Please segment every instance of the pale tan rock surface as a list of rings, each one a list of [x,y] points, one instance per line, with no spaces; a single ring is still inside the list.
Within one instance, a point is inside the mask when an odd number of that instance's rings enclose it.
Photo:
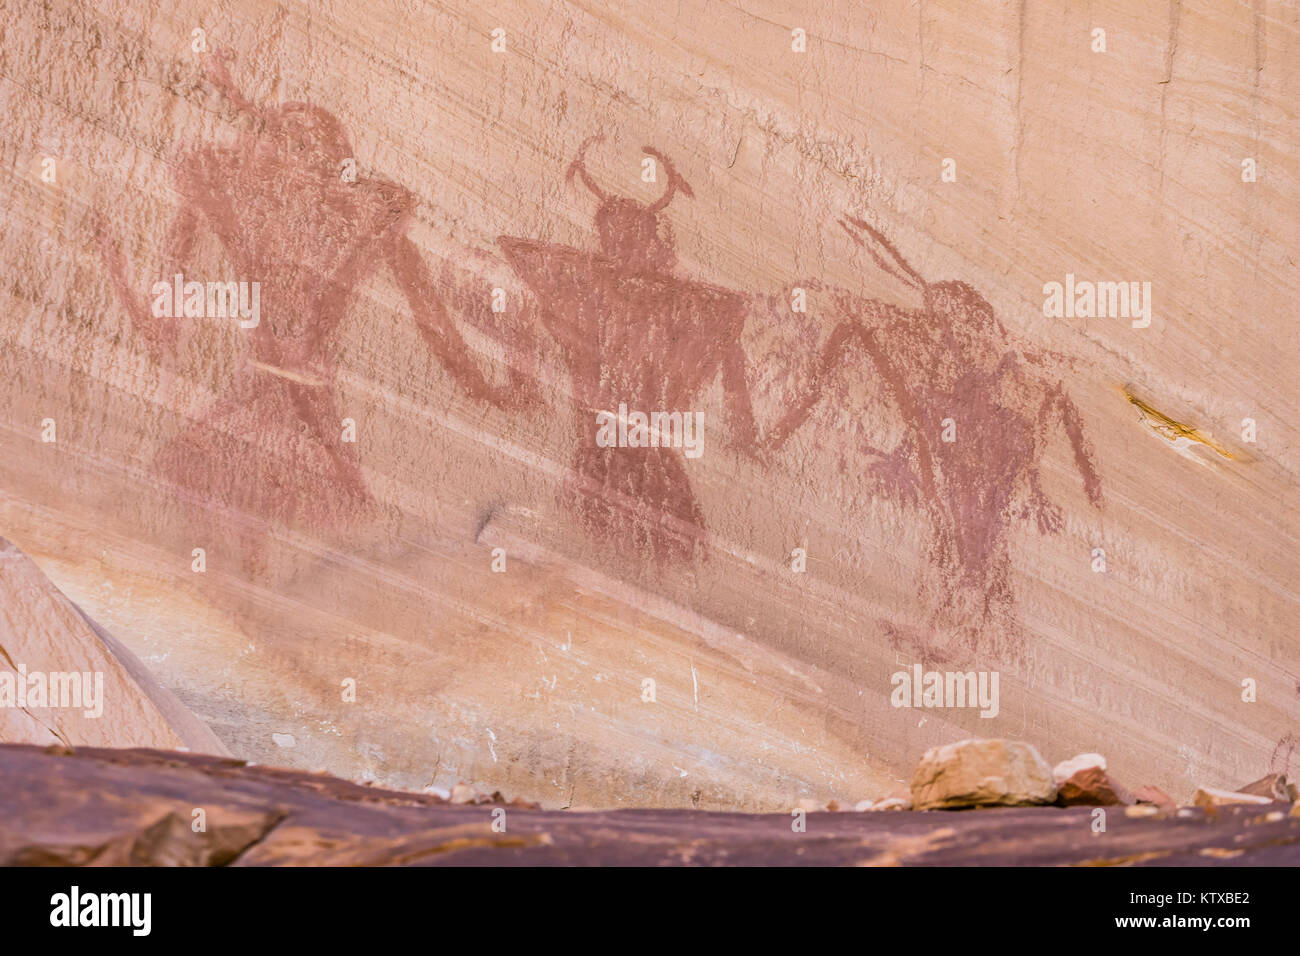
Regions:
[[[1197,789],[1194,795],[1193,802],[1195,806],[1201,807],[1224,806],[1238,804],[1244,804],[1265,805],[1276,801],[1273,797],[1203,787]]]
[[[80,606],[122,640],[241,756],[413,788],[467,781],[561,806],[660,805],[786,810],[800,797],[846,802],[893,791],[927,748],[977,734],[1037,742],[1052,761],[1104,746],[1114,776],[1184,794],[1278,772],[1296,776],[1299,438],[1296,321],[1300,165],[1294,140],[1300,14],[1293,2],[1143,2],[823,4],[380,0],[307,4],[9,0],[0,45],[0,262],[0,527]],[[641,508],[619,533],[620,498],[581,490],[593,467],[591,411],[617,383],[644,399],[667,381],[704,420],[704,454],[627,481]],[[260,331],[220,318],[146,321],[152,282],[178,271],[199,281],[262,281]],[[918,663],[1000,673],[999,713],[890,706],[890,675]],[[1152,320],[1045,317],[1043,287],[1066,277],[1152,283]],[[594,188],[650,206],[665,193],[667,168],[643,183],[644,145],[667,157],[684,182],[652,222],[632,208],[606,210],[604,260],[595,194],[568,166],[596,133],[584,163]],[[595,329],[630,347],[594,372],[579,360]],[[698,531],[694,553],[674,552],[667,538],[683,524]],[[807,313],[791,312],[793,288],[807,291]],[[744,424],[743,378],[757,425]]]
[[[154,679],[135,656],[67,599],[16,546],[0,537],[0,742],[177,749],[220,755],[229,753],[216,736],[170,692]]]
[[[1096,768],[1104,772],[1106,768],[1106,761],[1103,755],[1095,753],[1085,753],[1076,755],[1066,760],[1060,762],[1053,767],[1052,773],[1054,782],[1059,786],[1071,777],[1080,771]]]
[[[1057,793],[1051,768],[1033,746],[1019,741],[988,739],[971,739],[928,750],[917,765],[912,780],[912,803],[914,809],[954,809],[983,806],[1025,806],[1052,803]]]
[[[872,804],[867,809],[871,811],[903,811],[912,809],[912,803],[910,798],[893,797],[889,797]]]

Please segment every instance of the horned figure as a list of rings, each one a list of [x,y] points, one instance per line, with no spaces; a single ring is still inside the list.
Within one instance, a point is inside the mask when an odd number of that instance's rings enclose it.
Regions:
[[[373,509],[354,443],[345,441],[343,419],[335,394],[336,372],[331,337],[347,313],[359,287],[385,262],[392,271],[427,345],[456,382],[475,399],[501,406],[511,391],[493,386],[480,370],[442,303],[417,249],[406,234],[416,198],[402,186],[381,179],[348,177],[340,172],[354,154],[342,124],[326,110],[300,101],[262,109],[243,96],[230,79],[226,56],[216,55],[209,76],[246,124],[232,146],[205,145],[181,155],[174,173],[180,204],[165,245],[175,265],[161,272],[166,282],[189,266],[203,232],[210,232],[220,244],[229,272],[217,277],[261,284],[260,323],[248,330],[246,355],[224,395],[170,442],[155,460],[155,472],[182,494],[236,526],[293,525],[316,529],[335,528]],[[101,222],[96,232],[117,294],[157,361],[174,362],[182,328],[178,319],[155,317],[126,273],[122,257]]]
[[[503,235],[497,242],[511,265],[541,302],[541,319],[561,350],[573,382],[572,408],[578,446],[563,497],[590,532],[660,564],[702,553],[705,524],[688,479],[683,448],[674,446],[670,436],[653,435],[650,447],[605,447],[597,439],[600,416],[664,413],[666,422],[702,421],[696,406],[703,392],[721,376],[735,445],[750,451],[760,446],[745,378],[745,357],[740,341],[750,300],[741,293],[676,275],[676,243],[665,210],[675,197],[694,194],[667,156],[647,145],[642,151],[656,160],[668,178],[662,195],[650,205],[607,193],[593,180],[584,159],[593,137],[584,142],[565,179],[579,179],[599,203],[593,219],[600,246],[598,253]],[[810,391],[775,430],[784,441],[817,396]],[[704,448],[716,439],[719,429],[704,423]]]
[[[1022,628],[1015,612],[1008,541],[1013,520],[1030,520],[1042,534],[1055,534],[1064,526],[1061,510],[1044,493],[1039,466],[1053,437],[1060,433],[1069,447],[1088,501],[1096,508],[1102,504],[1101,484],[1079,412],[1059,381],[1045,375],[1049,354],[1016,346],[984,297],[964,281],[927,282],[880,231],[859,219],[847,218],[839,222],[881,269],[920,294],[920,309],[905,309],[840,290],[832,293],[838,310],[848,323],[840,333],[865,350],[906,429],[904,440],[892,450],[863,449],[873,460],[870,470],[884,494],[924,509],[930,534],[929,555],[931,574],[920,586],[931,612],[928,638],[907,639],[935,658],[965,659],[978,650],[1015,651]]]
[[[594,224],[605,256],[624,265],[630,273],[672,273],[677,263],[672,224],[660,213],[665,210],[678,192],[689,198],[694,198],[694,193],[666,156],[648,145],[642,151],[657,160],[666,173],[668,181],[660,198],[647,206],[629,198],[609,195],[598,186],[586,168],[585,159],[586,149],[600,137],[592,137],[583,143],[577,156],[566,171],[566,182],[572,185],[575,177],[579,178],[600,204],[594,216]]]

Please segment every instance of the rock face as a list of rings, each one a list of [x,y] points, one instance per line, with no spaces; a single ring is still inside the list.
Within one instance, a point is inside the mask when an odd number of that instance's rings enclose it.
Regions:
[[[145,751],[46,751],[31,747],[0,747],[0,864],[254,866],[295,865],[847,865],[1300,865],[1300,818],[1245,805],[1179,816],[1132,817],[1114,813],[1104,834],[1094,834],[1087,808],[1025,808],[966,814],[870,813],[808,813],[802,833],[793,831],[791,814],[747,815],[678,810],[641,810],[634,813],[545,811],[500,804],[456,804],[426,795],[359,786],[324,775],[242,765],[239,761]],[[196,808],[206,812],[206,832],[194,832],[189,824]]]
[[[0,526],[78,606],[126,643],[240,755],[415,789],[466,782],[561,805],[787,809],[798,794],[846,803],[892,791],[927,748],[976,735],[1036,741],[1053,762],[1104,742],[1111,773],[1183,795],[1200,783],[1298,772],[1300,646],[1293,624],[1300,599],[1300,378],[1294,374],[1300,155],[1293,147],[1297,9],[1274,0],[989,2],[983,5],[686,0],[620,0],[373,0],[360,18],[353,3],[22,1],[7,5],[1,54]],[[918,664],[940,677],[970,673],[1000,706],[918,701],[893,706],[891,677]],[[667,444],[642,444],[636,416],[657,413]]]
[[[912,800],[915,809],[956,809],[981,806],[1023,806],[1051,803],[1057,795],[1051,769],[1033,746],[1017,741],[995,740],[967,740],[928,750],[916,767],[912,781]]]
[[[182,748],[213,754],[227,754],[225,746],[175,696],[160,685],[133,654],[79,610],[10,542],[0,537],[0,742],[125,747]]]

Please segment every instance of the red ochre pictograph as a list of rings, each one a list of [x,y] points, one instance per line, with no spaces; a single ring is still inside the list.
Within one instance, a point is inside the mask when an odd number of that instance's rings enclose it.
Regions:
[[[668,206],[676,196],[694,196],[668,156],[646,145],[668,179],[661,197],[650,205],[608,193],[592,178],[584,159],[592,136],[567,171],[596,197],[597,251],[502,235],[497,247],[540,304],[535,316],[559,349],[572,380],[571,415],[578,442],[560,501],[590,535],[660,565],[707,557],[708,531],[679,447],[600,447],[595,416],[621,407],[688,414],[720,378],[733,442],[767,466],[832,389],[831,378],[851,359],[851,373],[875,375],[906,428],[895,449],[858,449],[879,493],[926,515],[930,575],[920,586],[931,615],[925,636],[891,629],[896,642],[917,643],[929,656],[970,653],[989,626],[1017,635],[1008,538],[1013,520],[1029,521],[1045,535],[1061,531],[1063,514],[1042,490],[1039,464],[1052,435],[1064,432],[1090,504],[1102,503],[1101,484],[1077,407],[1047,371],[1052,355],[1016,346],[986,300],[966,282],[924,280],[883,233],[857,217],[839,222],[881,270],[920,293],[921,306],[912,310],[811,280],[806,284],[833,304],[835,326],[805,375],[805,385],[764,434],[756,424],[741,339],[754,299],[746,293],[680,275]],[[373,506],[354,445],[342,440],[330,341],[359,286],[385,262],[393,272],[429,348],[469,397],[499,407],[518,407],[521,395],[534,395],[512,365],[509,386],[495,387],[477,365],[407,231],[416,200],[404,187],[380,179],[342,180],[338,168],[352,153],[344,128],[330,112],[302,102],[261,109],[244,97],[230,79],[226,58],[217,56],[210,76],[249,124],[231,147],[206,145],[185,154],[175,173],[181,204],[166,245],[178,266],[185,264],[203,227],[216,235],[238,279],[262,282],[262,322],[248,332],[249,356],[226,395],[164,448],[154,464],[160,475],[207,505],[277,523],[329,528],[368,513]],[[178,322],[154,318],[126,275],[122,257],[100,226],[101,247],[117,293],[156,359],[171,362],[178,344]],[[939,436],[950,418],[957,437],[948,443]]]
[[[472,398],[503,407],[520,391],[513,368],[510,387],[495,388],[479,368],[439,297],[438,289],[406,232],[415,207],[415,196],[399,185],[375,177],[346,182],[340,174],[342,163],[354,154],[341,122],[324,109],[298,101],[262,109],[243,96],[230,79],[227,58],[216,54],[209,76],[243,118],[246,127],[232,146],[203,145],[183,155],[174,173],[180,204],[165,243],[175,267],[161,272],[167,282],[187,264],[204,229],[217,237],[235,279],[261,283],[261,323],[247,331],[247,358],[218,402],[168,443],[154,462],[155,472],[205,507],[218,509],[238,524],[252,519],[319,530],[333,529],[372,512],[374,505],[361,472],[356,444],[342,441],[342,414],[336,396],[336,366],[330,341],[361,285],[384,264],[391,269],[433,354]],[[126,273],[122,255],[99,224],[99,242],[117,294],[155,359],[173,363],[182,327],[176,319],[156,318]]]
[[[989,643],[983,639],[991,630],[1004,650],[1015,648],[1021,635],[1012,586],[1009,535],[1013,521],[1030,521],[1041,534],[1057,534],[1063,527],[1062,509],[1045,496],[1039,467],[1051,437],[1063,431],[1090,505],[1102,506],[1101,482],[1077,407],[1048,369],[1062,357],[1015,344],[984,297],[965,281],[925,281],[883,233],[858,218],[845,217],[839,223],[880,268],[921,294],[921,307],[910,310],[840,290],[830,290],[837,312],[849,321],[836,332],[861,346],[905,425],[907,437],[893,450],[866,449],[880,493],[923,511],[929,531],[928,557],[931,573],[921,584],[922,599],[931,610],[927,635],[909,635],[890,625],[895,642],[916,645],[926,657],[964,659]]]

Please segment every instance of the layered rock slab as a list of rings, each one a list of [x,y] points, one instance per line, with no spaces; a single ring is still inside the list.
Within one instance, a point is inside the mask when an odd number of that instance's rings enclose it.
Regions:
[[[48,580],[38,567],[12,543],[0,537],[0,742],[125,747],[181,748],[223,756],[229,752],[212,731],[154,678],[134,654],[86,615]]]
[[[1285,803],[1266,807],[1233,806],[1168,814],[1148,806],[1149,816],[1110,815],[1105,833],[1095,833],[1089,808],[1001,808],[972,813],[808,813],[804,832],[794,832],[790,813],[759,815],[682,810],[546,811],[503,805],[457,805],[429,795],[364,787],[324,775],[243,765],[237,761],[153,751],[67,750],[3,745],[0,754],[0,864],[133,865],[883,865],[1295,865],[1300,862],[1300,817],[1287,815]],[[196,833],[186,824],[200,808],[206,815],[207,833]]]

